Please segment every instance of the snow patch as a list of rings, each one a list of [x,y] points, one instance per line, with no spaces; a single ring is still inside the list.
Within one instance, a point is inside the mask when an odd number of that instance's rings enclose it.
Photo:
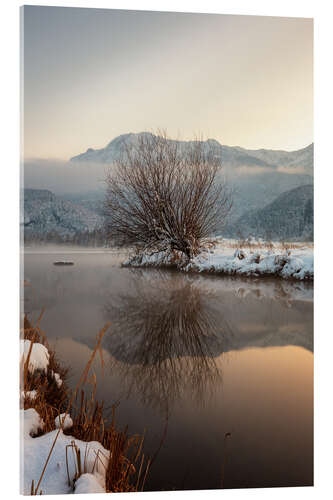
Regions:
[[[80,449],[81,457],[85,457],[85,471],[89,474],[84,474],[74,483],[75,493],[86,493],[105,492],[105,473],[109,458],[109,452],[98,441],[84,442],[70,436],[64,435],[62,430],[56,430],[34,438],[40,429],[43,429],[44,424],[35,409],[31,408],[27,410],[20,410],[23,424],[23,444],[24,450],[22,494],[30,495],[32,479],[36,487],[50,450],[57,434],[59,434],[39,488],[38,494],[42,491],[43,495],[52,494],[64,494],[73,493],[73,486],[72,482],[76,469],[74,454],[69,449],[68,457],[71,485],[68,484],[66,465],[66,447],[74,442],[76,446]],[[96,453],[99,458],[96,460]]]
[[[30,356],[28,369],[31,374],[36,370],[42,371],[46,373],[49,362],[49,353],[46,347],[39,343],[34,343],[31,352]],[[26,339],[20,341],[21,353],[20,362],[25,363],[30,349],[31,341]]]
[[[36,435],[38,431],[43,429],[44,423],[35,409],[31,408],[25,410],[21,410],[23,413],[23,421],[24,439],[26,439]]]
[[[21,400],[22,402],[26,399],[34,400],[37,396],[37,392],[36,390],[32,390],[30,391],[21,391]]]
[[[61,427],[64,430],[71,428],[73,425],[73,421],[69,414],[62,413],[61,415],[56,417],[55,420],[55,425],[57,429]]]
[[[60,388],[63,382],[59,374],[55,372],[52,369],[51,374],[55,380],[58,387],[59,388]]]
[[[98,480],[98,474],[94,475],[89,473],[86,473],[81,475],[78,479],[75,484],[75,488],[74,492],[75,494],[90,493],[105,493],[105,489],[101,485],[101,479],[103,482],[103,478],[101,476]]]
[[[161,252],[150,254],[136,254],[123,263],[123,266],[134,267],[152,267],[175,266],[180,270],[186,272],[211,272],[232,275],[255,276],[253,277],[266,276],[277,276],[283,278],[291,278],[301,280],[312,280],[314,276],[313,257],[313,248],[305,246],[293,249],[284,250],[275,246],[268,250],[264,249],[266,248],[253,250],[245,248],[238,248],[235,250],[230,246],[225,246],[220,242],[213,251],[205,251],[201,253],[188,262],[185,258],[178,254],[174,256],[167,252]]]

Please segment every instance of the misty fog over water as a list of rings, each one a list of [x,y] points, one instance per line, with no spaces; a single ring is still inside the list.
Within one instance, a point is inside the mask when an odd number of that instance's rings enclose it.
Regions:
[[[29,285],[24,288],[24,309],[32,319],[38,317],[41,308],[46,307],[41,326],[63,363],[70,367],[70,385],[74,386],[93,348],[98,331],[109,320],[111,327],[103,342],[104,376],[99,362],[95,363],[98,385],[98,398],[105,400],[106,414],[115,402],[120,402],[116,412],[118,425],[122,427],[128,424],[130,432],[146,433],[146,453],[153,455],[159,446],[162,436],[166,436],[147,483],[147,490],[217,488],[221,487],[221,468],[226,450],[224,434],[229,433],[224,482],[225,488],[311,485],[312,481],[313,365],[313,286],[308,283],[293,283],[282,280],[226,278],[153,270],[132,270],[119,267],[126,256],[118,251],[83,251],[77,248],[37,247],[26,250],[24,258],[24,277]],[[71,260],[75,265],[68,267],[57,267],[52,264],[58,260]]]

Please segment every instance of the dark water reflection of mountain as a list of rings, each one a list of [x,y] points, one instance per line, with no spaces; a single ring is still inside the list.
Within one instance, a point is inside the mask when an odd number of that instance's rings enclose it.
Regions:
[[[98,371],[99,396],[108,408],[116,401],[122,401],[117,409],[118,423],[140,433],[147,429],[146,448],[153,454],[160,445],[166,415],[169,421],[165,443],[147,485],[150,490],[219,488],[225,432],[232,432],[231,454],[226,471],[225,487],[295,486],[312,484],[312,415],[313,285],[280,280],[227,278],[150,270],[132,270],[119,267],[122,259],[106,253],[73,255],[64,253],[27,255],[25,273],[31,284],[25,290],[25,309],[34,317],[38,317],[41,307],[46,306],[41,325],[64,361],[70,365],[75,375],[80,373],[95,344],[97,330],[108,320],[112,324],[103,341],[104,357],[106,363],[104,379]],[[75,264],[68,269],[53,267],[53,260],[74,260]]]
[[[229,351],[236,351],[252,347],[267,347],[289,345],[297,345],[311,350],[313,345],[311,322],[303,322],[307,315],[311,315],[312,307],[310,302],[297,302],[297,306],[293,309],[286,293],[278,300],[265,297],[259,290],[249,291],[238,289],[236,293],[217,291],[202,280],[174,273],[151,273],[144,271],[133,271],[131,284],[126,292],[116,296],[110,295],[104,306],[105,319],[112,323],[112,332],[105,340],[104,347],[111,354],[113,362],[111,369],[116,369],[126,383],[128,392],[133,391],[141,395],[146,404],[169,408],[173,402],[190,393],[197,402],[202,402],[214,394],[214,389],[222,380],[222,370],[216,366],[216,358]],[[253,302],[257,304],[257,310],[253,315]],[[281,309],[287,309],[287,314],[281,315]]]
[[[210,283],[187,276],[161,273],[153,276],[141,271],[133,271],[132,283],[126,293],[110,297],[104,305],[105,319],[112,322],[112,334],[106,345],[114,357],[126,363],[155,364],[172,357],[216,357],[225,352],[253,347],[296,345],[313,351],[313,342],[311,316],[312,312],[312,301],[292,300],[283,289],[271,297],[266,295],[258,288],[254,290],[241,288],[223,291],[214,289]]]
[[[118,340],[108,347],[117,358],[126,357],[130,363],[135,351],[124,353],[126,343],[141,343],[143,333],[152,330],[158,331],[165,327],[159,323],[164,320],[168,335],[168,355],[179,356],[191,355],[192,344],[186,344],[185,328],[202,330],[204,355],[217,356],[222,352],[253,347],[296,345],[313,351],[312,327],[313,301],[313,284],[305,282],[290,282],[285,280],[220,277],[197,275],[187,275],[174,272],[162,272],[155,270],[137,270],[121,269],[119,265],[123,257],[110,254],[88,254],[75,255],[63,253],[59,255],[42,254],[28,255],[29,263],[26,267],[25,276],[30,282],[30,286],[25,288],[25,310],[37,316],[42,306],[46,308],[46,313],[50,318],[61,303],[71,308],[73,318],[79,309],[81,316],[88,310],[91,318],[97,320],[94,326],[107,319],[113,321],[114,339]],[[59,257],[74,260],[76,265],[67,269],[51,265]],[[72,337],[89,343],[92,336],[85,333],[85,327],[72,332]],[[182,329],[174,329],[175,318],[182,322]],[[62,320],[58,316],[57,323],[62,327]],[[121,328],[122,339],[118,339]]]

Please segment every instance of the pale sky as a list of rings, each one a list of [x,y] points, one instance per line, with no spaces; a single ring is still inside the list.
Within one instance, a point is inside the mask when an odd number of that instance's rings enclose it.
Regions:
[[[85,151],[88,147],[101,148],[121,133],[149,131],[164,127],[171,136],[189,139],[200,133],[206,138],[213,138],[226,145],[255,149],[260,148],[295,150],[306,146],[313,141],[313,23],[312,19],[196,14],[190,14],[24,6],[24,158],[52,158],[65,159]]]

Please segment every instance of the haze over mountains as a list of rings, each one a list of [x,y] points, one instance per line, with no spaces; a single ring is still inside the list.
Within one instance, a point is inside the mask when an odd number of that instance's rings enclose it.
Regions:
[[[56,196],[50,190],[30,189],[24,189],[24,213],[22,214],[21,223],[24,229],[24,233],[25,241],[42,241],[46,242],[51,241],[63,242],[67,241],[76,242],[82,242],[86,235],[101,230],[103,223],[103,217],[95,207],[91,209],[86,203],[66,200],[60,198]]]
[[[288,191],[284,192],[271,203],[262,208],[247,212],[226,229],[225,233],[231,236],[239,235],[245,238],[252,236],[268,239],[279,240],[285,240],[296,239],[302,241],[313,241],[313,185],[304,185]]]
[[[257,150],[250,150],[243,148],[237,146],[233,147],[222,145],[214,139],[208,139],[205,143],[209,148],[213,147],[216,152],[221,158],[222,165],[225,167],[265,167],[270,169],[287,170],[291,173],[304,173],[312,175],[313,171],[313,143],[300,150],[289,152],[285,151],[261,149]],[[131,133],[120,135],[108,143],[106,147],[99,149],[88,148],[86,152],[72,157],[70,161],[77,162],[94,163],[111,164],[118,159],[125,152],[125,148],[137,145],[141,136],[145,136],[149,138],[152,134],[148,132],[142,132],[137,134]],[[192,141],[188,141],[172,140],[172,142],[178,142],[181,148],[185,149],[190,145]]]
[[[251,235],[265,237],[269,234],[276,239],[286,238],[309,239],[313,238],[313,144],[296,151],[282,151],[264,149],[250,150],[236,146],[232,147],[224,145],[213,139],[208,139],[205,143],[209,149],[213,147],[221,159],[224,175],[227,181],[233,189],[233,208],[227,223],[221,220],[220,233],[229,237],[235,237]],[[34,188],[30,192],[26,192],[25,215],[25,229],[30,234],[42,234],[49,226],[54,233],[58,231],[63,235],[72,235],[77,231],[92,231],[101,227],[101,213],[104,194],[106,172],[124,152],[126,145],[136,145],[141,134],[149,137],[150,133],[143,132],[139,134],[128,133],[118,136],[109,142],[106,147],[99,149],[88,148],[86,152],[72,157],[70,161],[32,160],[25,161],[25,188]],[[52,191],[53,198],[42,201],[38,189]],[[179,141],[180,147],[186,149],[189,145],[189,141]]]

